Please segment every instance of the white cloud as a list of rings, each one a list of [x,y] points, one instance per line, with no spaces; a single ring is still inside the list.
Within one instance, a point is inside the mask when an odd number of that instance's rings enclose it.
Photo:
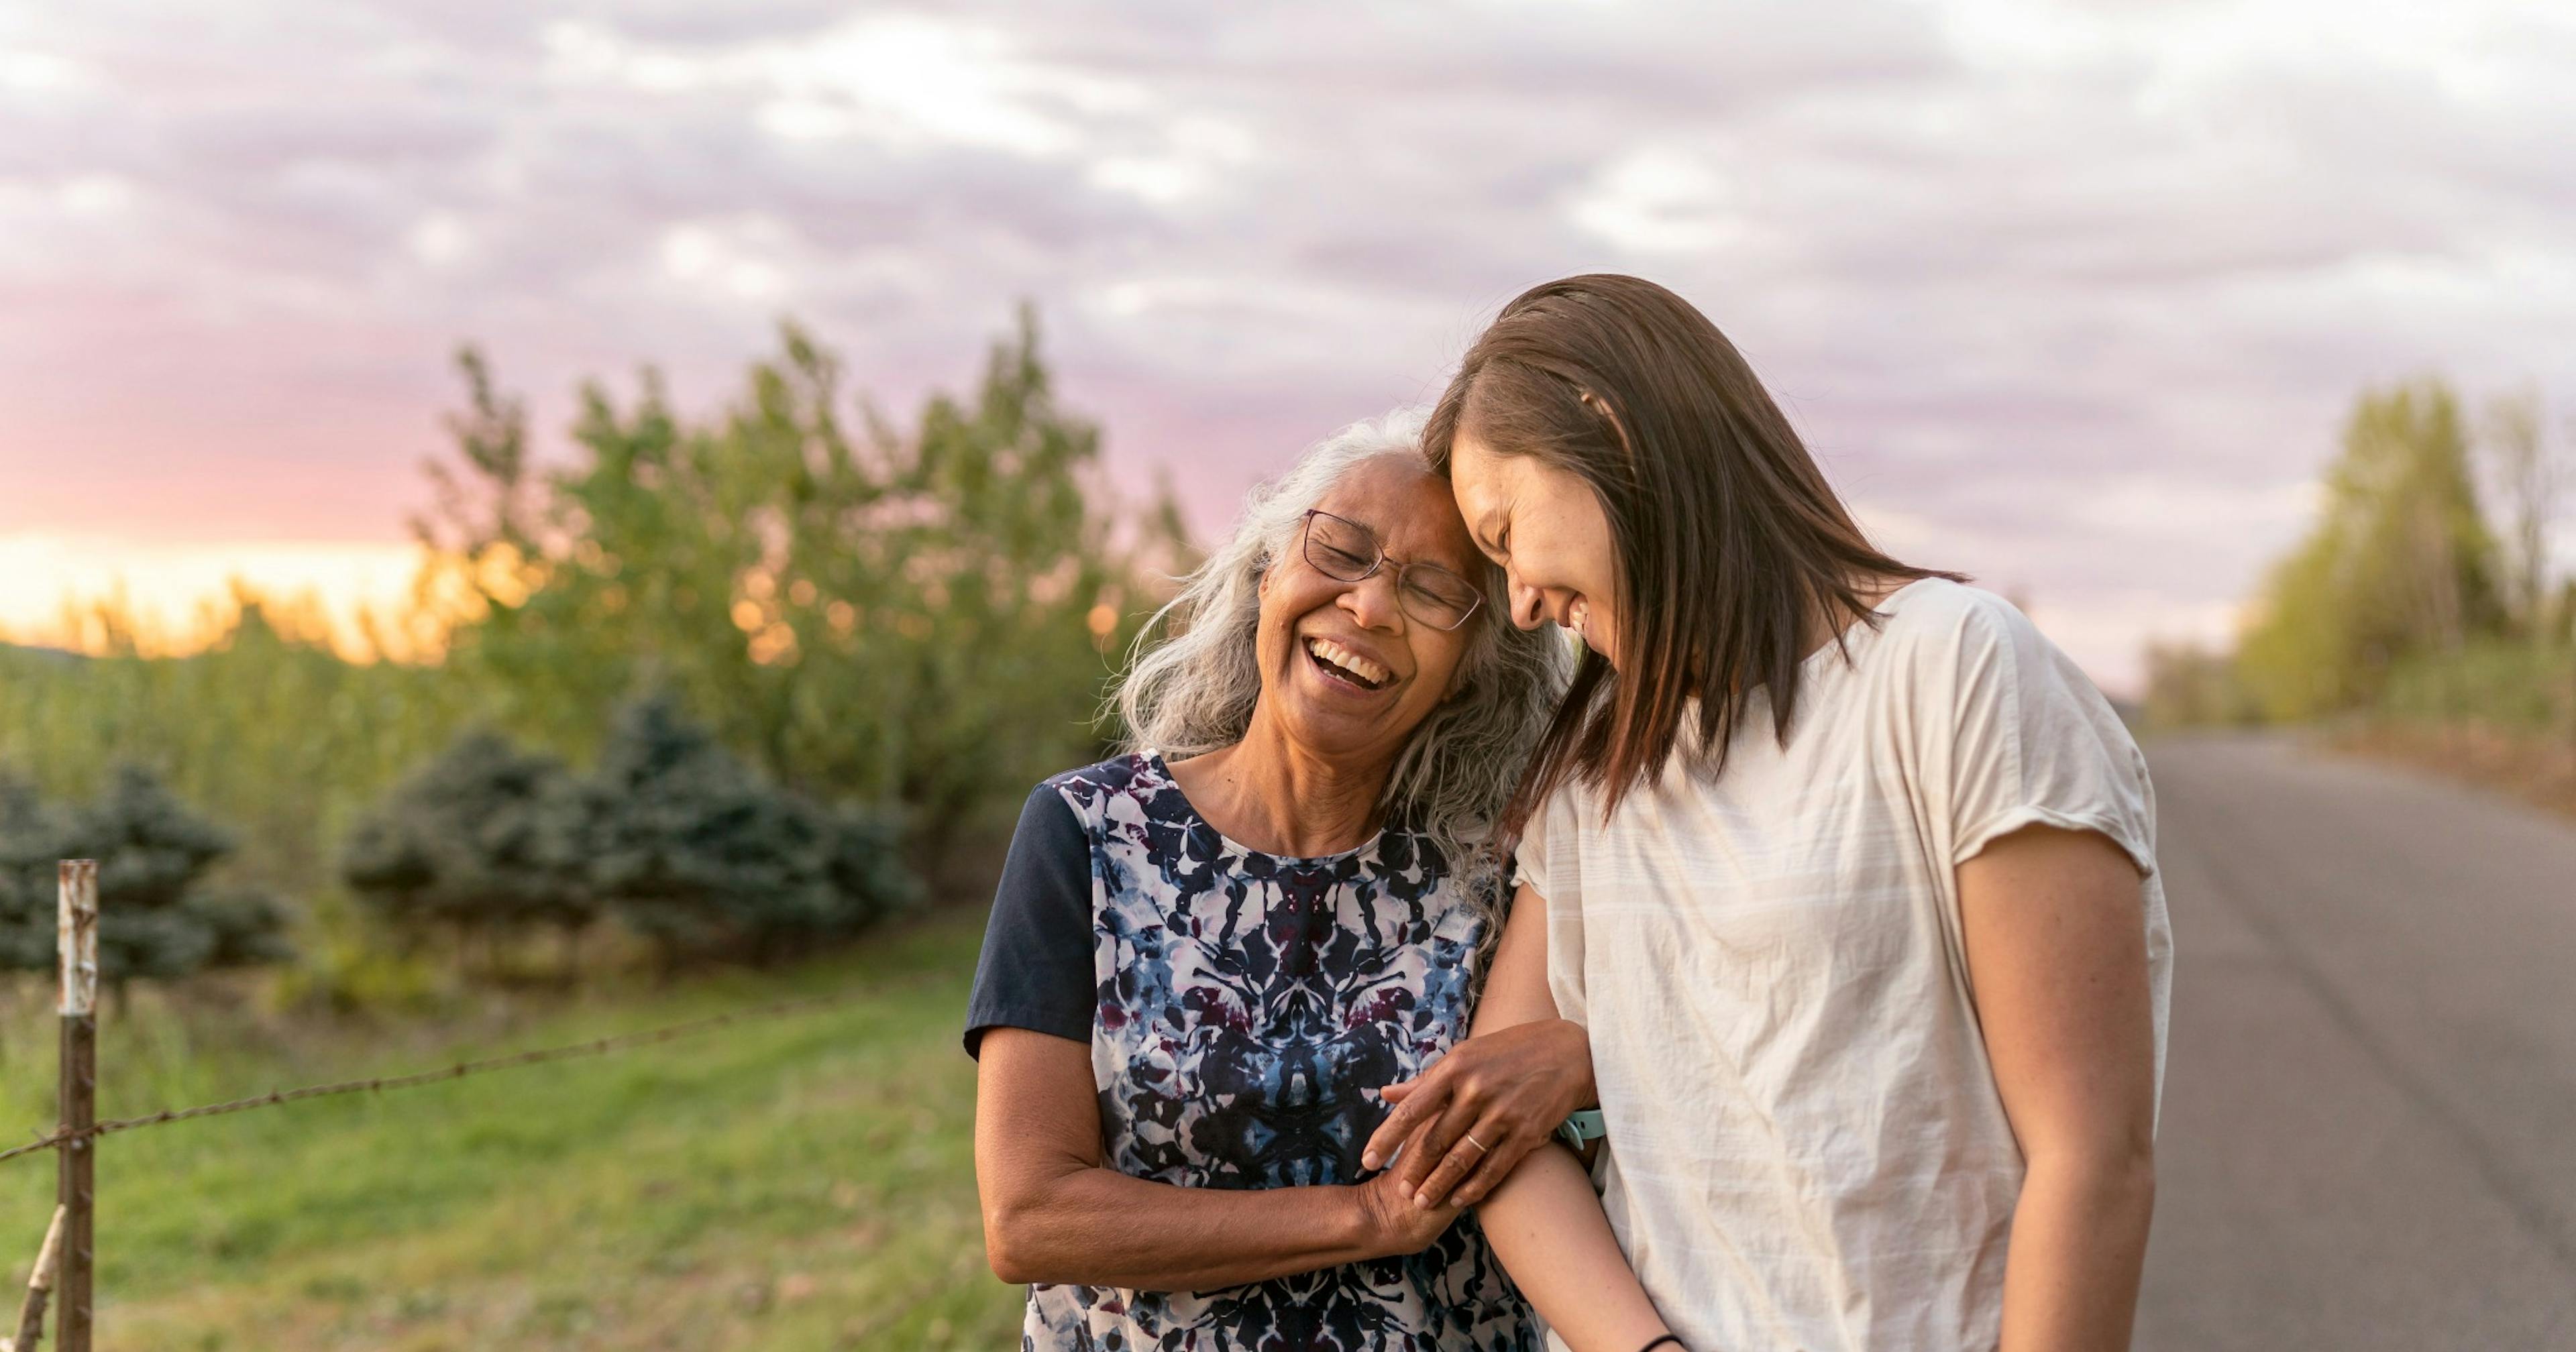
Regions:
[[[90,69],[81,63],[60,55],[36,50],[0,48],[0,91],[39,97],[73,94],[95,88],[96,80]]]
[[[1092,162],[1087,177],[1091,185],[1131,195],[1155,207],[1181,207],[1214,191],[1256,157],[1256,139],[1239,125],[1206,115],[1177,118],[1163,138],[1164,145],[1147,154],[1111,154]]]
[[[733,300],[767,303],[783,295],[790,273],[778,260],[790,246],[785,229],[773,219],[754,216],[732,221],[692,222],[671,227],[662,237],[659,256],[665,273],[674,280],[708,289]]]
[[[1635,150],[1612,163],[1574,202],[1571,209],[1575,222],[1594,236],[1623,249],[1646,254],[1719,251],[1740,240],[1745,232],[1741,187],[1703,155],[1664,147]]]
[[[57,199],[68,214],[86,217],[112,216],[122,214],[134,205],[137,195],[135,185],[129,180],[115,174],[83,174],[63,183],[58,190]]]
[[[422,217],[406,232],[405,241],[413,255],[422,262],[434,266],[441,266],[457,262],[468,254],[473,244],[470,228],[454,213],[439,211]]]
[[[662,97],[722,93],[749,97],[757,125],[789,141],[863,139],[920,151],[949,147],[991,150],[1033,158],[1060,157],[1083,145],[1082,118],[1139,113],[1149,101],[1139,86],[1072,68],[1035,64],[1019,57],[998,28],[899,14],[860,17],[819,33],[753,40],[704,48],[632,38],[610,28],[575,21],[550,24],[543,34],[550,78],[573,88],[611,86]]]

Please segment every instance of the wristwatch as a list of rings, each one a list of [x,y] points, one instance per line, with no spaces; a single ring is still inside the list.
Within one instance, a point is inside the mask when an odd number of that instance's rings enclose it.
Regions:
[[[1589,1142],[1602,1139],[1606,1136],[1606,1126],[1601,1112],[1596,1109],[1578,1111],[1568,1116],[1555,1130],[1556,1137],[1579,1151]]]

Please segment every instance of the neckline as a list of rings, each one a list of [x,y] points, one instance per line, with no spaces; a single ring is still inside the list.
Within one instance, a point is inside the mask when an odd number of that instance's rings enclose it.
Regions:
[[[1140,753],[1195,824],[1213,835],[1224,848],[1243,856],[1257,857],[1292,866],[1335,864],[1360,858],[1376,851],[1392,827],[1383,820],[1379,829],[1359,845],[1343,851],[1323,855],[1301,856],[1256,849],[1234,839],[1218,828],[1201,812],[1182,787],[1159,748],[1146,748]]]

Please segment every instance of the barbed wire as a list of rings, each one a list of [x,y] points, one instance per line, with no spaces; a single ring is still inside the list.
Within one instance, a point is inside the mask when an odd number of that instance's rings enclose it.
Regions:
[[[99,1121],[82,1130],[49,1134],[33,1142],[0,1150],[0,1164],[17,1157],[60,1148],[74,1142],[146,1126],[244,1111],[333,1095],[401,1089],[463,1078],[481,1073],[607,1053],[635,1046],[656,1044],[742,1022],[817,1010],[855,1002],[876,992],[854,991],[775,1002],[652,1029],[454,1064],[435,1070],[282,1089],[230,1101],[164,1110],[143,1116]]]

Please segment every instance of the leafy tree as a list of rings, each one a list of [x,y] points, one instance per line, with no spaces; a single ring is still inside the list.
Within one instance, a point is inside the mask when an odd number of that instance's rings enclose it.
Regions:
[[[596,809],[592,883],[630,928],[655,943],[666,972],[689,959],[741,955],[766,963],[812,943],[845,938],[915,899],[916,888],[894,853],[895,832],[881,818],[828,810],[767,785],[705,729],[685,719],[675,698],[659,693],[621,710],[591,784]]]
[[[503,937],[542,926],[562,934],[566,975],[577,965],[577,938],[599,913],[586,878],[590,801],[561,761],[549,755],[520,751],[498,732],[475,728],[407,780],[352,831],[343,852],[343,880],[397,928],[413,936],[435,928],[453,932],[461,967],[473,936],[481,936],[494,956]]]
[[[2504,617],[2496,583],[2495,544],[2478,511],[2458,401],[2441,381],[2429,379],[2363,395],[2346,425],[2342,455],[2326,476],[2324,511],[2307,539],[2270,574],[2238,652],[2245,683],[2270,717],[2295,719],[2359,705],[2376,696],[2397,660],[2421,652],[2457,652],[2470,637],[2498,631]]]
[[[2502,566],[2503,587],[2514,622],[2528,640],[2543,647],[2551,641],[2553,628],[2549,592],[2550,529],[2566,479],[2566,469],[2545,437],[2542,405],[2537,391],[2526,390],[2491,399],[2485,414],[2485,436],[2481,439],[2505,524]]]
[[[500,695],[510,727],[558,736],[632,691],[666,685],[713,718],[716,737],[782,783],[815,796],[905,808],[920,857],[938,861],[961,834],[999,825],[1027,782],[1095,752],[1094,715],[1109,660],[1146,607],[1146,565],[1179,549],[1170,513],[1128,512],[1097,482],[1098,430],[1060,408],[1026,315],[1017,334],[997,345],[971,397],[934,396],[908,432],[845,395],[839,363],[792,327],[780,358],[757,365],[739,402],[703,423],[681,418],[650,371],[630,404],[589,386],[573,434],[576,462],[549,473],[531,463],[524,407],[497,392],[481,358],[464,356],[469,406],[456,420],[457,463],[436,469],[440,507],[415,527],[435,553],[423,594],[458,598],[474,616],[456,631],[449,661]]]

